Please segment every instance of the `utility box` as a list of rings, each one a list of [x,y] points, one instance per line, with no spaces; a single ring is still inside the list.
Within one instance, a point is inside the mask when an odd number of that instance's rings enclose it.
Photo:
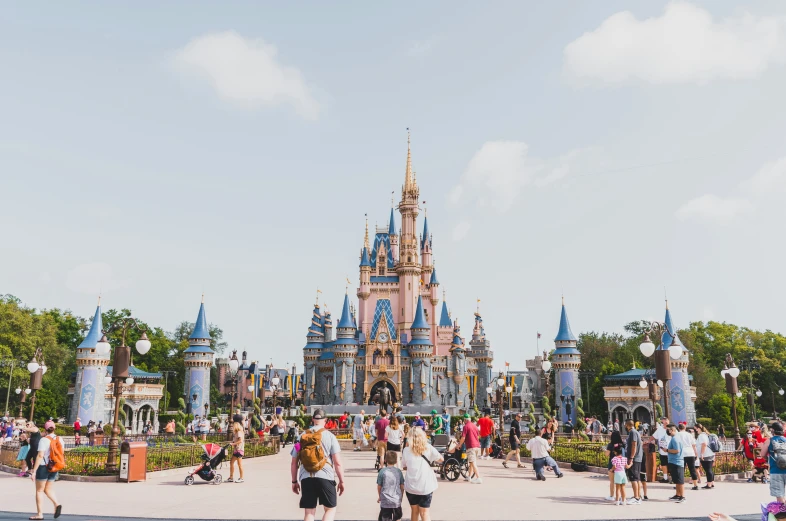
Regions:
[[[132,442],[124,441],[120,447],[119,477],[119,481],[127,482],[146,481],[146,464],[147,442]]]

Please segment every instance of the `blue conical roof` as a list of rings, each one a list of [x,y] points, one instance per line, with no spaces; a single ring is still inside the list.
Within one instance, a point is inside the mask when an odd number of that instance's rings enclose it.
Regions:
[[[441,314],[439,325],[441,327],[452,327],[452,322],[449,313],[446,301],[443,300],[443,304]]]
[[[411,326],[411,329],[431,329],[426,319],[423,309],[422,300],[422,296],[419,296],[417,306],[415,313],[414,320]]]
[[[210,335],[207,321],[206,320],[204,303],[201,303],[198,315],[193,332],[188,339],[211,339]]]
[[[368,249],[364,246],[363,250],[362,251],[362,255],[360,265],[362,267],[366,266],[371,268],[371,264],[369,256]]]
[[[421,238],[421,249],[423,249],[427,241],[430,241],[430,236],[427,217],[426,215],[424,218],[424,223],[423,234]]]
[[[307,337],[324,336],[323,318],[320,312],[320,309],[318,305],[315,305],[312,314],[311,324],[309,327]]]
[[[439,283],[436,272],[436,268],[434,267],[432,270],[429,284],[434,284],[438,285]]]
[[[682,350],[685,351],[687,350],[681,342],[677,335],[677,331],[673,324],[672,318],[667,304],[664,321],[667,330],[663,333],[661,346],[658,346],[662,349],[668,349],[672,343],[672,339],[676,337],[677,344],[682,346]]]
[[[391,208],[389,227],[389,229],[388,234],[392,236],[392,235],[396,235],[395,222],[394,212],[394,208]]]
[[[348,294],[345,294],[345,296],[342,313],[340,320],[337,327],[340,329],[343,328],[354,328],[353,319],[350,309]]]
[[[102,336],[102,323],[101,308],[99,304],[96,309],[89,331],[78,347],[79,348],[95,348],[97,343],[99,342]]]
[[[577,339],[572,332],[570,326],[567,315],[566,310],[564,303],[563,302],[561,313],[560,324],[558,333],[555,339],[555,342],[561,341],[562,342],[573,342],[577,341]]]
[[[460,335],[460,328],[457,322],[454,325],[453,338],[450,350],[452,351],[456,349],[464,349],[464,344],[463,340]]]

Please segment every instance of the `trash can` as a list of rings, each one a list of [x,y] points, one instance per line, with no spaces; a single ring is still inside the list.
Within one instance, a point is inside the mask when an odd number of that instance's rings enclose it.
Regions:
[[[120,447],[120,454],[119,481],[127,482],[146,481],[146,462],[147,442],[132,442],[124,441]]]

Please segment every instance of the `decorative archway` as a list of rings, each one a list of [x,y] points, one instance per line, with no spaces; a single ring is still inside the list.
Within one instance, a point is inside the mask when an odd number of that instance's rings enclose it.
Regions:
[[[619,422],[620,426],[630,417],[630,411],[624,406],[618,404],[611,412],[611,418],[612,424],[615,420]]]
[[[391,393],[391,399],[392,403],[399,403],[401,396],[397,385],[389,379],[384,377],[380,377],[373,381],[369,389],[367,400],[367,405],[373,405],[373,398],[383,386],[385,382]]]
[[[652,418],[650,410],[646,406],[640,405],[633,410],[633,420],[641,422],[643,424],[645,423],[651,426],[652,424]]]

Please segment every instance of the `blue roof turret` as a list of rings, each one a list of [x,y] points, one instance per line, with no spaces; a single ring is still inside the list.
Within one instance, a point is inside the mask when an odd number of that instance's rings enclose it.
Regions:
[[[96,309],[89,331],[78,347],[78,349],[89,348],[95,348],[102,335],[102,323],[101,308],[99,304]]]
[[[345,294],[342,313],[340,320],[337,327],[340,329],[350,329],[354,328],[353,318],[350,309],[349,299],[348,294]]]
[[[364,246],[361,257],[360,267],[372,267],[369,256],[368,248]]]
[[[391,208],[389,227],[388,234],[392,236],[396,235],[395,222],[394,212],[394,208]]]
[[[439,325],[441,327],[450,327],[453,325],[451,320],[446,301],[443,298],[443,303],[440,320]]]
[[[454,324],[453,339],[451,345],[450,351],[453,351],[457,349],[464,349],[464,342],[460,335],[460,328],[456,320]]]
[[[676,339],[676,343],[682,347],[682,351],[686,352],[687,350],[678,337],[676,328],[674,326],[668,305],[668,300],[666,303],[666,309],[664,322],[666,326],[666,330],[662,337],[662,343],[659,348],[668,350],[674,337]]]
[[[425,246],[425,245],[428,240],[429,245],[431,245],[431,239],[428,224],[427,216],[424,216],[424,224],[423,233],[421,239],[421,251]]]
[[[208,326],[206,319],[204,303],[201,303],[196,323],[194,329],[192,333],[189,337],[189,339],[211,339]]]
[[[410,329],[431,329],[428,323],[426,320],[424,310],[423,312],[422,296],[419,295],[416,309],[414,319]]]
[[[307,337],[324,337],[323,318],[320,313],[320,309],[318,304],[316,304],[312,313],[311,325],[309,327]]]
[[[558,333],[555,339],[555,342],[576,342],[577,339],[572,332],[567,315],[566,310],[563,298],[563,302],[561,312],[560,324]]]
[[[430,281],[429,284],[434,285],[439,285],[439,283],[436,272],[436,268],[434,266],[431,273]]]

